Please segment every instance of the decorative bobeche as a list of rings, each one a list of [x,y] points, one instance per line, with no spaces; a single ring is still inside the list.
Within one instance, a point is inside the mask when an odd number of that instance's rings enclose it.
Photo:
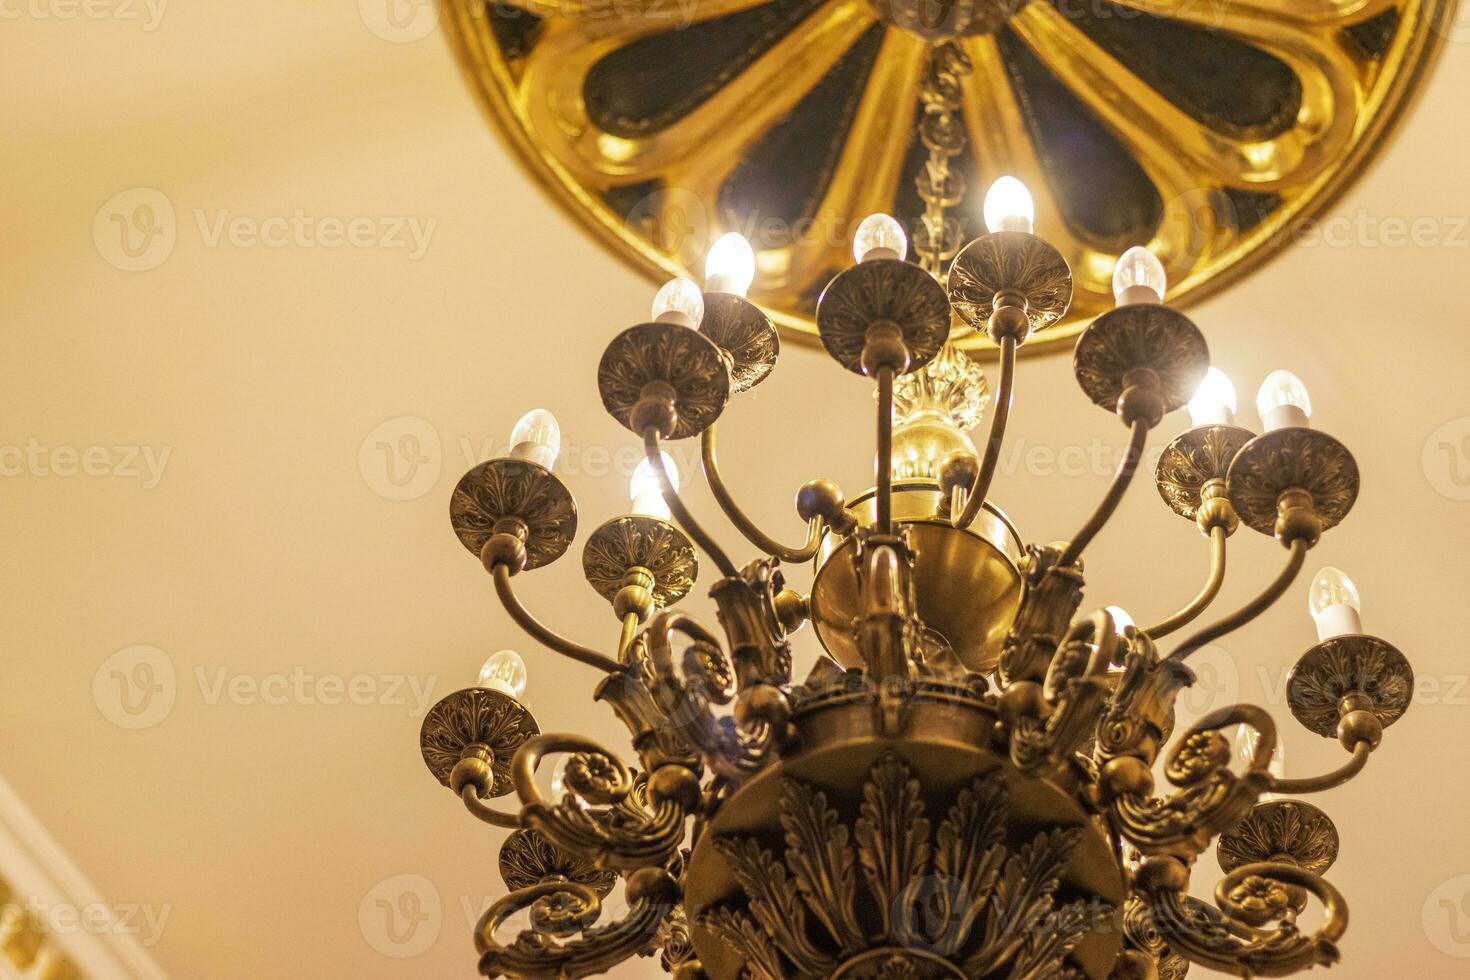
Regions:
[[[787,546],[762,533],[736,506],[716,464],[715,424],[728,400],[766,378],[778,352],[770,321],[742,296],[751,269],[715,268],[708,296],[686,282],[664,290],[655,320],[619,333],[603,357],[598,377],[605,407],[645,445],[654,504],[600,526],[587,542],[583,569],[622,627],[606,652],[566,640],[530,616],[512,589],[521,573],[560,558],[576,533],[575,505],[536,441],[469,471],[455,491],[450,513],[459,538],[478,555],[512,617],[539,643],[603,674],[595,693],[628,728],[637,766],[580,735],[541,733],[515,688],[494,684],[450,694],[424,720],[421,746],[432,773],[487,824],[513,829],[499,860],[510,893],[487,910],[474,936],[485,977],[558,978],[594,975],[629,957],[653,955],[678,979],[923,978],[1136,980],[1181,977],[1192,962],[1242,976],[1280,976],[1336,961],[1347,914],[1342,896],[1321,877],[1337,856],[1337,833],[1324,813],[1292,797],[1330,790],[1359,772],[1408,703],[1413,676],[1401,653],[1358,628],[1350,582],[1329,575],[1313,594],[1322,642],[1302,657],[1287,688],[1291,711],[1313,733],[1339,739],[1350,758],[1336,773],[1290,780],[1270,768],[1278,737],[1271,716],[1254,705],[1222,706],[1170,740],[1176,695],[1193,682],[1189,656],[1258,615],[1289,589],[1321,535],[1347,515],[1357,491],[1357,468],[1341,443],[1306,426],[1306,399],[1280,377],[1262,394],[1268,432],[1253,436],[1221,404],[1164,451],[1156,478],[1163,500],[1207,537],[1211,567],[1201,595],[1157,627],[1136,628],[1113,607],[1082,615],[1083,557],[1134,478],[1149,432],[1200,389],[1210,363],[1204,338],[1188,318],[1162,304],[1162,268],[1146,253],[1124,256],[1117,309],[1097,319],[1076,344],[1075,374],[1087,399],[1119,416],[1129,445],[1099,508],[1069,539],[1027,547],[990,495],[1009,412],[1018,349],[1065,312],[1071,277],[1056,251],[1031,233],[1025,208],[1013,208],[994,231],[958,248],[927,227],[922,264],[906,263],[901,229],[864,222],[859,263],[833,280],[816,307],[826,350],[877,387],[875,487],[849,504],[835,484],[815,479],[795,493],[806,540]],[[1156,644],[1202,614],[1221,586],[1227,540],[1241,524],[1275,538],[1287,553],[1286,568],[1257,598],[1163,653]],[[713,497],[762,557],[739,566],[681,502],[662,442],[698,436]],[[1002,352],[990,430],[979,451],[966,433],[988,391],[978,369],[946,344],[955,329],[988,331]],[[697,551],[712,565],[718,632],[671,608],[694,583]],[[830,655],[794,679],[789,636],[809,619]],[[1218,839],[1222,877],[1211,905],[1189,896],[1198,858]],[[818,574],[810,597],[784,587],[781,564],[813,562]],[[546,759],[558,756],[556,799],[545,796],[536,775]],[[623,914],[602,923],[604,897],[622,879]],[[1230,738],[1241,726],[1251,734],[1249,759],[1236,764]],[[1312,899],[1325,909],[1313,934],[1296,924]],[[1155,786],[1156,764],[1173,789]]]

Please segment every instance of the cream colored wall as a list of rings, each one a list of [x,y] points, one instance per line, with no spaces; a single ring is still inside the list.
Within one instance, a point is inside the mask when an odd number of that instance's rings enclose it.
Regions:
[[[424,771],[415,743],[424,703],[468,682],[489,651],[517,644],[532,662],[529,701],[545,729],[581,729],[621,746],[616,723],[586,700],[595,678],[524,643],[495,605],[485,576],[448,530],[447,498],[456,478],[535,404],[559,413],[570,449],[564,469],[588,528],[623,507],[633,444],[598,406],[593,372],[606,337],[643,316],[651,289],[578,233],[525,178],[485,128],[437,34],[410,43],[383,40],[353,2],[167,3],[157,24],[122,17],[58,19],[68,0],[14,0],[0,70],[6,105],[0,214],[0,541],[3,769],[112,903],[172,907],[153,955],[172,976],[191,978],[472,976],[470,922],[497,888],[495,834],[472,822]],[[1460,640],[1470,528],[1470,323],[1465,36],[1457,35],[1401,139],[1335,208],[1349,243],[1296,248],[1194,314],[1246,398],[1269,369],[1290,366],[1312,387],[1319,423],[1352,445],[1367,475],[1358,509],[1312,559],[1348,569],[1363,589],[1366,625],[1398,643],[1431,682],[1360,781],[1324,798],[1343,835],[1343,858],[1331,876],[1353,905],[1340,978],[1463,977],[1470,958],[1470,846],[1462,830],[1469,796],[1470,664]],[[812,350],[790,349],[771,381],[733,406],[722,425],[733,484],[766,526],[797,535],[789,494],[816,474],[864,487],[870,393]],[[1055,465],[1121,443],[1121,427],[1076,392],[1065,356],[1025,362],[1010,454],[995,492],[1028,537],[1047,539],[1071,532],[1106,483],[1104,473]],[[1142,484],[1089,555],[1090,599],[1156,618],[1192,595],[1203,569],[1202,541]],[[1288,733],[1293,776],[1336,766],[1341,750],[1295,728],[1280,698],[1285,669],[1313,642],[1302,589],[1221,648],[1197,708],[1235,697],[1266,702]],[[611,641],[615,624],[569,560],[523,580],[527,602],[579,639]],[[132,272],[109,219],[159,196],[174,210],[174,243],[157,268]],[[359,245],[252,245],[247,232],[298,212],[311,218],[362,219]],[[1282,557],[1271,541],[1242,532],[1223,603],[1241,602]],[[1386,220],[1430,218],[1439,244],[1393,247],[1376,237]],[[396,219],[415,220],[428,239],[421,255],[374,237]],[[657,976],[647,961],[616,975]]]

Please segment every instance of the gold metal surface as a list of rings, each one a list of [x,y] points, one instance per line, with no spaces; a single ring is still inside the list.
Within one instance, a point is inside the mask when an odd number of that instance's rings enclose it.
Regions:
[[[996,509],[988,506],[969,528],[958,529],[936,515],[939,493],[936,485],[916,481],[894,487],[894,520],[907,529],[914,548],[919,617],[930,628],[945,638],[961,661],[973,670],[986,671],[994,667],[1019,603],[1021,580],[1018,568],[1024,549],[1016,532]],[[859,585],[852,561],[853,541],[829,535],[817,557],[818,567],[810,601],[811,617],[818,637],[834,660],[850,668],[863,662],[850,626],[862,608]],[[850,506],[860,523],[867,526],[876,520],[876,503],[871,493],[855,499]]]
[[[1122,873],[1096,823],[1070,800],[1067,790],[1040,775],[1020,772],[983,747],[996,718],[993,710],[939,701],[913,705],[900,742],[878,740],[867,704],[842,702],[814,708],[797,719],[815,747],[789,757],[746,784],[712,823],[690,859],[686,903],[702,965],[713,980],[736,980],[743,965],[761,980],[800,976],[878,977],[864,971],[873,958],[908,952],[901,977],[1006,976],[1015,962],[993,950],[995,969],[979,972],[980,961],[966,962],[993,929],[1004,935],[1018,921],[963,926],[970,909],[983,917],[993,883],[966,877],[982,866],[1001,867],[1016,845],[1027,846],[1030,859],[1057,876],[1057,904],[1078,902],[1080,937],[1067,962],[1091,980],[1106,978],[1120,941],[1108,910],[1122,905]],[[792,969],[780,955],[795,949],[789,937],[764,930],[788,930],[805,908],[816,931],[818,962]],[[934,929],[926,942],[905,934],[919,921]],[[746,917],[759,903],[775,903],[757,925]],[[1035,915],[1047,914],[1052,899],[1036,895]],[[920,915],[924,901],[951,911]]]
[[[896,324],[908,353],[908,371],[919,370],[939,352],[949,336],[951,316],[943,287],[925,270],[910,263],[888,259],[861,262],[837,275],[825,288],[817,304],[817,326],[821,340],[830,355],[851,372],[864,374],[863,353],[873,326],[883,324]]]
[[[1131,385],[1130,372],[1152,372],[1156,379],[1152,386],[1163,396],[1165,413],[1185,406],[1198,387],[1209,367],[1209,352],[1202,334],[1189,319],[1168,307],[1154,304],[1137,304],[1117,308],[1097,318],[1078,338],[1073,357],[1074,372],[1082,389],[1096,405],[1115,412],[1124,390]]]
[[[872,211],[891,211],[912,186],[907,160],[914,134],[906,109],[915,105],[926,67],[924,39],[883,21],[901,21],[907,6],[851,0],[759,8],[749,0],[714,0],[689,9],[657,3],[612,8],[575,0],[522,0],[519,6],[444,0],[442,21],[469,83],[495,126],[547,191],[616,254],[659,281],[697,268],[705,247],[726,229],[749,231],[761,251],[753,295],[793,336],[816,339],[808,297],[842,265],[855,224]],[[975,69],[964,81],[961,115],[974,145],[963,160],[977,195],[999,174],[1016,174],[1037,194],[1037,223],[1077,272],[1077,297],[1069,318],[1030,349],[1063,342],[1113,302],[1108,277],[1118,255],[1131,244],[1149,244],[1169,267],[1173,300],[1193,300],[1221,287],[1291,242],[1293,229],[1334,200],[1384,141],[1433,59],[1454,5],[1445,0],[1312,0],[1286,8],[1261,0],[1224,4],[1124,0],[1104,25],[1046,3],[1021,4],[1002,31],[957,41]],[[764,149],[785,120],[875,26],[881,33],[872,63],[836,137],[798,158],[818,179],[800,217],[765,214],[778,176],[737,209],[721,195]],[[1155,223],[1125,240],[1108,239],[1105,224],[1080,228],[1065,188],[1088,184],[1096,156],[1055,153],[1056,124],[1036,115],[1035,77],[1064,92],[1069,111],[1105,136],[1154,196]],[[1264,79],[1263,68],[1280,76],[1278,95],[1261,109],[1259,125],[1222,116],[1212,104]],[[622,101],[651,106],[644,118],[589,108],[588,90],[607,102],[607,57],[628,61]],[[759,18],[720,64],[710,65],[709,40],[743,14]],[[1202,42],[1221,48],[1216,87],[1185,76]],[[927,4],[952,18],[988,4]],[[672,63],[710,67],[694,81],[673,72]],[[990,348],[984,336],[968,336],[965,347]],[[1125,30],[1140,23],[1153,34],[1136,37]]]
[[[1300,489],[1308,494],[1324,530],[1334,527],[1347,515],[1356,500],[1360,484],[1358,465],[1350,452],[1341,442],[1326,434],[1309,428],[1283,428],[1255,437],[1237,452],[1228,472],[1229,495],[1242,521],[1253,529],[1269,535],[1275,533],[1282,494],[1289,490]]]
[[[499,797],[511,793],[510,764],[515,752],[530,738],[540,733],[535,720],[527,709],[516,700],[500,692],[482,688],[469,688],[452,693],[433,706],[424,718],[420,733],[421,754],[431,773],[443,786],[450,787],[450,774],[467,749],[482,746],[489,751],[493,781],[486,796]]]
[[[1338,833],[1331,819],[1322,811],[1309,803],[1293,800],[1273,800],[1256,805],[1243,823],[1220,837],[1217,852],[1221,869],[1228,873],[1246,864],[1268,861],[1288,861],[1316,875],[1324,875],[1336,860],[1340,847]]]
[[[611,602],[624,587],[630,569],[645,569],[653,578],[653,596],[658,605],[666,607],[684,598],[692,588],[698,573],[698,564],[692,543],[678,528],[666,521],[646,515],[627,515],[607,521],[592,533],[584,547],[583,558],[584,577],[600,595]]]
[[[1207,425],[1189,429],[1173,440],[1161,454],[1156,470],[1156,484],[1162,498],[1175,513],[1192,520],[1196,520],[1201,503],[1201,491],[1212,481],[1225,482],[1230,464],[1242,446],[1255,436],[1252,432],[1239,426]]]
[[[756,306],[742,297],[727,293],[709,292],[704,295],[704,315],[698,329],[731,357],[730,372],[732,391],[738,393],[749,390],[765,379],[774,367],[780,351],[779,335],[772,321]]]
[[[1362,703],[1355,706],[1373,713],[1385,728],[1403,716],[1411,702],[1414,689],[1413,669],[1402,653],[1384,640],[1364,635],[1347,635],[1326,640],[1306,653],[1293,669],[1288,680],[1287,697],[1292,714],[1309,730],[1325,737],[1335,737],[1344,711],[1344,700],[1355,695],[1362,696]]]
[[[559,558],[571,545],[578,524],[575,501],[561,480],[538,464],[513,458],[500,458],[477,465],[464,475],[455,488],[450,505],[451,524],[458,538],[472,554],[479,558],[487,540],[498,531],[507,531],[504,520],[522,532],[528,570],[541,567]]]
[[[723,355],[714,342],[697,331],[672,323],[647,323],[628,328],[612,340],[599,363],[597,379],[605,409],[618,421],[639,436],[643,434],[634,421],[634,410],[652,387],[673,402],[677,414],[674,429],[667,437],[676,440],[696,435],[721,415],[731,392],[730,372]]]

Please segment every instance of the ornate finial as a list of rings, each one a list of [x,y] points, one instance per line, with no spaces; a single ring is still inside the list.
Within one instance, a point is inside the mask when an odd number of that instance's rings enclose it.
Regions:
[[[938,468],[947,456],[956,451],[975,452],[974,444],[966,433],[979,424],[989,399],[988,382],[980,366],[952,344],[946,344],[932,361],[922,369],[900,378],[895,386],[894,399],[895,428],[893,446],[893,460],[895,480],[937,479]]]

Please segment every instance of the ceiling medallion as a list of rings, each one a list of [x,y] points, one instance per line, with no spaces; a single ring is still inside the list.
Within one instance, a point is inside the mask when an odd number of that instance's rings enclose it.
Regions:
[[[1194,680],[1190,656],[1253,620],[1290,589],[1312,548],[1353,509],[1360,472],[1344,444],[1309,425],[1310,397],[1289,372],[1268,375],[1256,401],[1264,433],[1235,424],[1235,396],[1194,323],[1165,304],[1166,270],[1145,248],[1125,252],[1112,275],[1115,304],[1078,335],[1072,364],[1082,397],[1119,418],[1128,440],[1105,496],[1070,538],[1027,546],[991,493],[1008,425],[1020,348],[1059,329],[1075,287],[1065,262],[1033,233],[1033,207],[1024,185],[1003,177],[986,197],[987,233],[968,243],[920,239],[915,263],[899,221],[877,213],[858,225],[851,264],[821,289],[814,318],[831,359],[875,388],[875,486],[852,500],[824,479],[801,486],[794,501],[806,535],[789,545],[763,532],[738,505],[718,466],[715,429],[726,406],[768,376],[779,354],[769,319],[746,297],[757,256],[738,235],[714,244],[706,290],[677,278],[658,291],[650,320],[613,335],[597,372],[605,409],[643,443],[646,457],[632,476],[631,512],[602,523],[584,543],[583,577],[611,605],[617,638],[595,648],[564,637],[531,615],[518,596],[523,576],[569,550],[577,509],[555,469],[561,432],[549,413],[536,409],[514,427],[509,456],[473,467],[451,498],[451,526],[482,563],[510,617],[540,644],[599,673],[593,693],[629,730],[628,757],[579,735],[542,733],[525,702],[527,665],[509,650],[488,659],[477,686],[449,695],[428,713],[419,739],[427,768],[482,822],[517,831],[502,845],[500,867],[508,892],[487,909],[474,931],[482,975],[532,980],[590,977],[636,955],[655,955],[676,980],[1175,980],[1195,964],[1244,977],[1281,976],[1337,961],[1348,918],[1345,899],[1324,877],[1338,856],[1339,835],[1327,814],[1297,797],[1330,791],[1358,774],[1410,704],[1414,673],[1402,652],[1362,630],[1356,588],[1340,570],[1319,571],[1308,596],[1319,642],[1299,658],[1286,690],[1291,714],[1310,732],[1340,741],[1348,760],[1324,775],[1291,779],[1272,766],[1279,737],[1271,714],[1252,704],[1222,705],[1176,735],[1174,701]],[[1208,542],[1205,586],[1174,615],[1142,629],[1115,605],[1083,614],[1084,556],[1135,479],[1149,434],[1186,403],[1193,423],[1164,452],[1154,478],[1160,496]],[[1283,547],[1286,565],[1253,599],[1163,652],[1162,640],[1199,619],[1221,591],[1229,539],[1246,526]],[[759,557],[739,564],[680,496],[680,476],[663,443],[697,437],[712,500]],[[980,366],[944,337],[952,314],[1001,351],[987,438],[970,437],[992,394]],[[673,608],[710,567],[718,630]],[[1211,904],[1190,896],[1191,880],[1211,846],[1223,872]],[[791,637],[809,621],[824,652],[798,676]],[[787,588],[781,565],[813,563],[810,595]],[[603,907],[615,878],[624,882],[622,911]],[[949,64],[957,42],[939,42],[931,64]],[[929,159],[947,160],[954,144],[935,141]]]
[[[1071,270],[1075,291],[1066,320],[1032,347],[1061,344],[1112,303],[1108,277],[1125,248],[1146,242],[1170,271],[1173,302],[1203,296],[1287,244],[1298,222],[1320,211],[1354,176],[1384,137],[1430,63],[1452,5],[1443,0],[945,0],[632,0],[456,0],[444,3],[443,20],[472,86],[497,126],[555,198],[615,252],[656,278],[687,274],[722,232],[738,230],[756,246],[760,262],[752,296],[793,338],[816,339],[811,300],[840,269],[859,217],[878,210],[897,216],[916,243],[954,244],[975,237],[981,190],[1002,173],[1018,176],[1037,192],[1037,215]],[[925,60],[929,42],[958,39],[944,63]],[[955,208],[957,229],[932,224],[934,203]],[[968,350],[993,348],[990,337],[965,331],[956,341]]]

